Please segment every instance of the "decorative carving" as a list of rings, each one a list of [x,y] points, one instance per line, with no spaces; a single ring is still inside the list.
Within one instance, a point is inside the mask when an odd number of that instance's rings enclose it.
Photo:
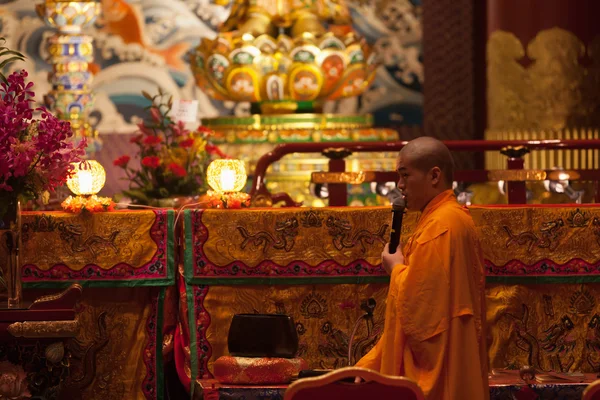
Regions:
[[[506,146],[506,147],[501,148],[500,153],[510,158],[521,158],[525,155],[529,153],[530,153],[530,151],[527,147],[521,146],[514,147],[510,146]]]
[[[546,172],[542,170],[492,170],[488,172],[488,180],[493,181],[541,181],[545,180],[547,176]]]
[[[0,399],[27,399],[31,398],[31,394],[27,388],[26,373],[20,365],[15,365],[7,361],[0,362]]]
[[[313,172],[311,175],[311,183],[344,183],[348,184],[357,185],[367,182],[373,181],[375,178],[375,174],[371,171],[362,171],[358,172]]]
[[[32,304],[29,309],[33,310],[37,310],[59,308],[73,308],[76,302],[81,296],[83,289],[81,285],[75,283],[61,293],[42,296],[36,299]]]
[[[66,321],[36,321],[16,322],[9,325],[7,329],[9,333],[15,337],[34,338],[57,338],[74,337],[76,334],[79,326],[77,320],[68,320]]]
[[[294,247],[294,239],[298,234],[299,224],[297,218],[293,217],[281,222],[276,222],[275,232],[275,236],[268,232],[264,231],[260,231],[254,234],[250,234],[244,227],[238,226],[237,228],[241,235],[243,240],[240,246],[244,250],[250,241],[254,246],[258,247],[262,246],[263,254],[269,248],[280,250],[284,249],[287,253]]]
[[[340,251],[345,248],[352,248],[359,244],[360,244],[362,253],[366,253],[366,244],[371,245],[378,241],[381,243],[386,243],[385,235],[389,224],[382,224],[376,233],[371,232],[365,229],[352,233],[352,225],[347,220],[331,216],[326,220],[326,225],[328,228],[328,232],[336,249]]]
[[[488,126],[492,129],[542,129],[555,130],[570,127],[596,127],[600,125],[600,100],[597,95],[600,81],[598,68],[600,40],[596,39],[588,45],[587,52],[593,61],[593,65],[586,67],[580,63],[580,59],[586,55],[586,47],[577,36],[559,27],[540,31],[531,42],[523,44],[512,32],[496,31],[491,34],[487,42]],[[520,62],[524,59],[530,61],[530,65],[525,66]]]
[[[335,160],[344,159],[352,154],[353,153],[349,150],[345,148],[329,148],[322,151],[322,155],[330,159]]]
[[[505,244],[507,248],[513,243],[517,243],[519,246],[528,245],[528,251],[531,251],[534,246],[541,248],[548,248],[552,250],[556,247],[559,229],[564,226],[564,221],[560,218],[553,221],[542,223],[540,230],[541,237],[535,233],[530,231],[526,231],[518,234],[513,234],[509,227],[505,225],[503,228],[507,233],[509,237]]]
[[[47,352],[43,343],[39,342],[23,345],[16,342],[2,342],[0,346],[0,399],[8,399],[35,398],[54,400],[58,398],[62,380],[69,375],[69,361],[63,356],[57,363],[46,357]],[[17,394],[17,389],[21,390]]]
[[[48,361],[54,364],[58,364],[61,360],[62,361],[65,355],[65,347],[63,342],[57,342],[51,344],[47,346],[44,353]]]

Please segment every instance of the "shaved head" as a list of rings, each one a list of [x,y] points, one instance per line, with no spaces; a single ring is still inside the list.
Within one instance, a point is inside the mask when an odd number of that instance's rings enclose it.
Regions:
[[[426,173],[433,168],[438,167],[442,173],[446,187],[451,188],[453,183],[454,163],[453,158],[448,148],[440,141],[434,138],[423,136],[410,141],[400,150],[400,156],[412,165],[412,167]]]

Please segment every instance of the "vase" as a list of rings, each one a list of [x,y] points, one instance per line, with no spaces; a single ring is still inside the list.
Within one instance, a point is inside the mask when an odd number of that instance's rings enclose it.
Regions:
[[[0,261],[4,263],[4,277],[7,290],[8,300],[8,308],[20,308],[22,296],[21,268],[19,252],[22,244],[21,235],[21,206],[20,202],[16,196],[1,196],[0,201],[3,203],[1,219],[0,233],[1,235],[4,259]]]

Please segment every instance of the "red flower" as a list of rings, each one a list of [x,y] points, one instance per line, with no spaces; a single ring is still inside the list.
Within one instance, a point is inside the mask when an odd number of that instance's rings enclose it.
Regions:
[[[176,163],[170,163],[168,166],[168,168],[175,176],[180,177],[184,177],[187,175],[187,171],[180,165]]]
[[[142,134],[148,135],[150,135],[154,134],[154,132],[151,128],[147,127],[142,121],[142,123],[138,123],[137,125]],[[140,135],[142,136],[144,135]]]
[[[122,155],[113,161],[113,165],[119,167],[125,168],[130,160],[130,156],[126,155]]]
[[[162,118],[161,114],[159,111],[156,107],[152,107],[151,109],[150,107],[150,112],[152,119],[156,122],[160,122]]]
[[[160,158],[155,156],[147,156],[142,159],[141,162],[142,165],[149,168],[157,168],[160,164]]]
[[[143,140],[143,144],[152,146],[156,145],[161,144],[162,141],[160,137],[156,136],[148,136]]]
[[[211,129],[204,126],[199,126],[197,129],[198,132],[203,133],[207,133],[209,134],[214,132]]]
[[[228,158],[227,155],[222,152],[217,146],[208,144],[205,146],[205,150],[210,154],[215,154],[219,156],[221,158]]]
[[[142,134],[138,135],[137,135],[131,138],[130,139],[130,143],[134,143],[138,144],[140,143],[143,136]]]
[[[184,140],[179,143],[179,146],[183,148],[189,148],[193,146],[195,141],[195,140],[191,138],[189,139]]]
[[[189,130],[185,129],[185,124],[183,121],[179,121],[177,124],[173,125],[172,129],[175,136],[183,136],[188,134],[189,132]]]

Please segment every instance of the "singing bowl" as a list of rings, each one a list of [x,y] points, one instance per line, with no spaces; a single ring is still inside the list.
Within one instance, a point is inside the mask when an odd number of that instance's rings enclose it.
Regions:
[[[228,336],[228,346],[229,352],[232,356],[241,357],[264,357],[293,358],[298,350],[298,338],[293,319],[289,316],[281,314],[237,314],[233,316]]]

